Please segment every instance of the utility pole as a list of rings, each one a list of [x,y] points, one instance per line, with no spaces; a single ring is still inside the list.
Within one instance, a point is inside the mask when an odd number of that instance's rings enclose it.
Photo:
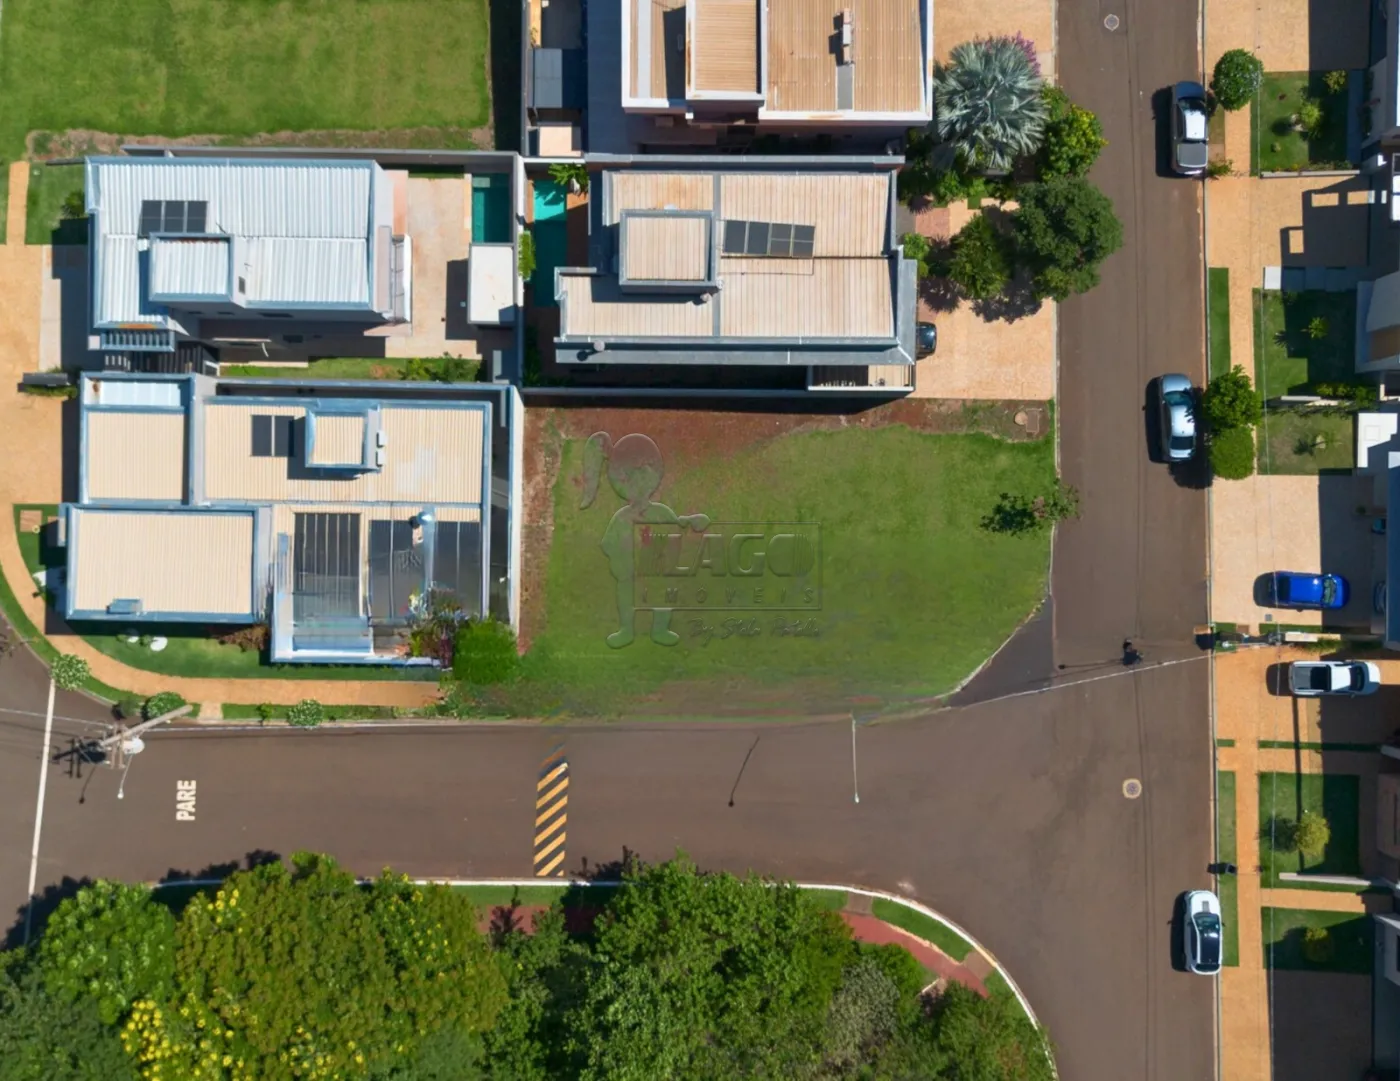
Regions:
[[[856,731],[857,723],[853,711],[851,714],[851,736],[852,758],[853,784],[853,793],[854,803],[859,804],[858,779],[856,748]]]
[[[193,707],[187,704],[177,709],[129,728],[121,727],[113,734],[96,743],[95,749],[105,754],[112,752],[110,764],[113,768],[121,768],[122,772],[117,798],[124,799],[124,784],[133,757],[144,749],[144,742],[140,735],[162,724],[189,713]]]

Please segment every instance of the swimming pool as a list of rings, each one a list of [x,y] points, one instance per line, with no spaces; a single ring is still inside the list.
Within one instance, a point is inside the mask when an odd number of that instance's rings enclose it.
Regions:
[[[565,265],[567,256],[566,187],[553,181],[539,181],[534,184],[534,223],[532,227],[536,264],[531,280],[534,303],[539,306],[555,306],[554,289],[554,269]]]
[[[472,238],[474,243],[509,243],[511,239],[511,177],[506,173],[497,173],[472,176]]]

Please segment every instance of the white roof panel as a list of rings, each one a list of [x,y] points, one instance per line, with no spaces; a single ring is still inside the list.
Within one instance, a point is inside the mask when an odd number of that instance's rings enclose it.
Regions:
[[[150,294],[155,295],[187,295],[203,297],[227,297],[229,293],[229,244],[227,238],[220,237],[203,240],[189,239],[156,239],[150,244]]]
[[[244,257],[247,265],[247,299],[249,304],[369,304],[367,245],[364,239],[324,239],[269,237],[248,240]]]

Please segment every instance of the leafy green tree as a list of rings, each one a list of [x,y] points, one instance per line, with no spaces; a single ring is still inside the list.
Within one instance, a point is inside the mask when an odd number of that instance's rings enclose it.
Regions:
[[[1094,113],[1073,103],[1065,92],[1057,87],[1046,87],[1044,92],[1047,108],[1047,116],[1044,139],[1038,156],[1039,174],[1042,178],[1086,175],[1107,144],[1100,121]]]
[[[154,900],[148,887],[100,880],[60,903],[49,919],[38,947],[38,961],[48,992],[58,1000],[71,1003],[81,998],[92,1000],[103,1023],[110,1025],[122,1019],[140,997],[167,997],[172,989],[175,964],[175,922],[168,909]]]
[[[1052,1081],[1055,1076],[1045,1033],[1028,1019],[1012,995],[994,994],[986,998],[960,984],[952,983],[941,993],[932,1018],[929,1033],[934,1048],[945,1062],[944,1072],[937,1076],[953,1081]]]
[[[1060,301],[1093,288],[1099,283],[1099,264],[1123,245],[1122,227],[1107,196],[1081,178],[1061,177],[1023,187],[1019,193],[1020,208],[1012,215],[1019,261],[1033,274],[1033,291],[1038,298]]]
[[[669,863],[626,871],[629,886],[621,890],[599,918],[583,1002],[571,1014],[571,1037],[585,1065],[579,1076],[586,1081],[655,1081],[691,1078],[794,1077],[811,1068],[822,1053],[828,1007],[855,950],[844,922],[790,885],[770,885],[752,876],[743,880],[727,874],[702,874],[683,856]]]
[[[981,527],[989,532],[1016,536],[1030,534],[1049,527],[1061,520],[1079,517],[1079,497],[1076,489],[1057,480],[1055,486],[1043,495],[1031,496],[1002,492],[994,509],[982,520]]]
[[[180,918],[177,969],[178,994],[169,1010],[137,1010],[129,1035],[139,1054],[168,1041],[176,1074],[200,1077],[228,1057],[245,1063],[249,1077],[355,1077],[413,1056],[426,1036],[452,1026],[468,1034],[488,1029],[505,1001],[504,980],[475,924],[475,911],[464,897],[443,887],[418,887],[388,873],[366,890],[328,858],[299,853],[290,874],[280,862],[233,875],[212,898],[194,898]]]
[[[865,957],[846,969],[842,983],[833,996],[827,1017],[824,1056],[826,1071],[838,1075],[850,1073],[859,1066],[877,1059],[896,1034],[901,1024],[901,988],[876,959]]]
[[[955,150],[958,158],[973,168],[998,172],[1009,170],[1016,159],[1036,152],[1044,133],[1047,106],[1041,93],[1042,81],[1021,45],[1012,38],[971,41],[952,48],[949,64],[937,64],[934,77],[936,112],[934,128],[939,138]]]
[[[99,1016],[97,1001],[88,997],[64,998],[52,993],[27,951],[0,952],[0,1081],[137,1081],[135,1066],[124,1050],[113,1028]]]
[[[1002,293],[1014,271],[1012,243],[985,214],[977,214],[952,239],[950,257],[947,268],[947,276],[969,299],[989,299]]]
[[[64,690],[76,690],[83,686],[90,677],[90,669],[87,661],[77,656],[69,654],[60,654],[54,658],[51,670],[51,677],[57,687]]]
[[[1221,479],[1245,479],[1255,472],[1255,447],[1252,429],[1248,427],[1237,427],[1211,433],[1209,445],[1209,458],[1213,474]]]
[[[1248,104],[1262,84],[1263,64],[1254,54],[1244,49],[1232,49],[1223,54],[1216,64],[1211,84],[1211,88],[1219,105],[1229,111],[1235,111]]]
[[[1217,376],[1208,383],[1202,395],[1202,414],[1212,430],[1219,433],[1232,428],[1247,428],[1258,424],[1262,417],[1262,398],[1241,365],[1235,365],[1232,369]]]

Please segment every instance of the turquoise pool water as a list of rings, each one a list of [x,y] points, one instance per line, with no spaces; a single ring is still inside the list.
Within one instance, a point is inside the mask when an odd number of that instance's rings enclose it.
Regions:
[[[554,293],[554,270],[565,265],[567,254],[566,187],[552,181],[542,181],[534,184],[534,223],[532,228],[536,261],[536,267],[531,279],[534,303],[540,306],[555,306]]]
[[[511,239],[511,177],[507,174],[473,175],[472,180],[472,239],[478,243],[509,243]]]

